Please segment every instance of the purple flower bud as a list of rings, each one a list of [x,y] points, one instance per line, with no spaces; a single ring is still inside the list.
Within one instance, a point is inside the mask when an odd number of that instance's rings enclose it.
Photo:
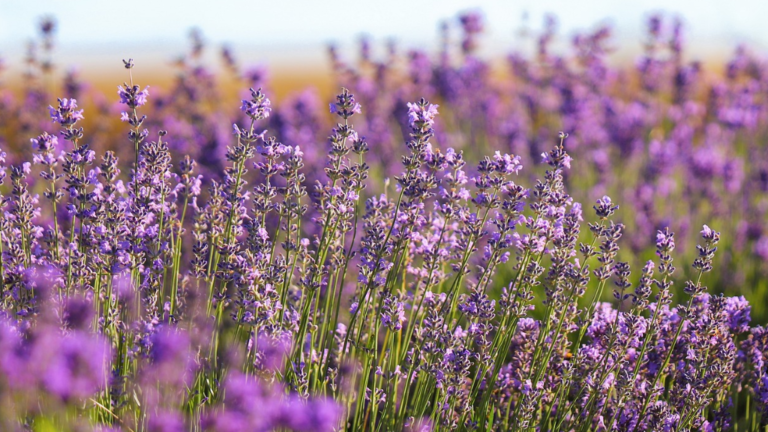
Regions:
[[[350,93],[346,88],[343,88],[341,94],[337,95],[337,102],[328,104],[331,114],[336,114],[342,118],[347,119],[362,111],[360,104],[355,101],[354,95]]]
[[[44,132],[44,133],[35,138],[30,140],[35,151],[41,153],[50,153],[54,151],[58,145],[58,138],[54,135],[50,135]]]
[[[602,198],[597,200],[597,205],[593,206],[596,213],[599,218],[604,219],[608,218],[614,214],[619,207],[618,205],[613,205],[611,198],[607,196],[603,196]]]
[[[118,86],[118,94],[120,98],[120,102],[132,109],[145,105],[149,94],[148,90],[150,86],[148,86],[142,91],[138,85],[129,86],[127,83],[122,86]]]
[[[60,98],[58,108],[54,108],[53,106],[49,106],[50,115],[54,123],[58,123],[64,127],[69,127],[75,125],[78,121],[83,119],[83,110],[75,110],[78,108],[77,101],[74,99]]]
[[[242,100],[241,111],[242,111],[254,120],[265,119],[269,117],[271,112],[271,102],[264,94],[261,89],[255,90],[251,87],[250,91],[252,96],[251,100]],[[237,127],[235,125],[235,132],[239,135]]]
[[[438,114],[438,105],[425,103],[407,103],[409,123],[413,129],[430,128],[434,127],[435,118]]]

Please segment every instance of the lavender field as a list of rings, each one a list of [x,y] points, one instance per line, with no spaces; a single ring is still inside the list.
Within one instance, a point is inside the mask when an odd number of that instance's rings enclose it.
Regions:
[[[43,19],[18,84],[0,79],[0,431],[236,432],[241,431],[768,431],[768,196],[768,60],[741,46],[715,71],[686,58],[685,30],[679,20],[656,14],[647,20],[643,54],[633,63],[611,63],[612,30],[605,26],[573,37],[565,53],[552,48],[556,25],[553,17],[533,41],[533,55],[510,52],[501,71],[479,53],[483,15],[464,12],[443,27],[440,48],[432,52],[364,42],[353,59],[330,47],[337,96],[325,101],[326,89],[297,89],[285,98],[272,97],[267,70],[241,65],[234,50],[221,50],[221,65],[209,65],[202,53],[216,49],[195,35],[172,85],[162,88],[133,78],[146,65],[115,53],[114,66],[125,78],[107,95],[72,74],[55,74],[56,21]],[[224,82],[235,82],[241,98],[231,98]]]

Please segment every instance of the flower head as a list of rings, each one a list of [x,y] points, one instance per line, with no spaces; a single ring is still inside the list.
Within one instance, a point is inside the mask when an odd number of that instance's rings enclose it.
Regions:
[[[118,86],[118,94],[120,98],[120,103],[127,105],[129,108],[134,109],[146,104],[149,96],[149,86],[146,86],[142,91],[138,85],[133,85],[123,84],[123,86]]]
[[[50,117],[54,123],[58,123],[64,127],[69,127],[75,125],[78,121],[83,119],[83,110],[77,110],[78,107],[76,99],[58,98],[59,106],[56,108],[49,106]]]
[[[252,96],[250,100],[242,100],[241,111],[254,120],[265,119],[269,117],[272,110],[271,105],[271,101],[265,96],[260,87],[257,91],[252,88],[250,90]]]
[[[342,88],[342,93],[336,96],[337,102],[329,104],[330,112],[336,114],[345,120],[353,116],[354,114],[361,113],[361,106],[355,99],[353,94],[349,92],[346,88]]]

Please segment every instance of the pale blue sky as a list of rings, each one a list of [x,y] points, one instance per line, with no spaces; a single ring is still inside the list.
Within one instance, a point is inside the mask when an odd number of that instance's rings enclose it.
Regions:
[[[351,45],[363,32],[377,39],[394,37],[407,46],[433,47],[436,40],[436,28],[441,19],[453,17],[460,10],[479,9],[485,13],[488,30],[484,37],[491,47],[503,48],[511,43],[524,11],[528,12],[530,25],[538,29],[546,12],[558,15],[562,34],[568,35],[579,29],[589,28],[601,21],[612,22],[619,38],[637,46],[644,19],[650,11],[663,11],[679,14],[686,21],[686,39],[694,44],[695,52],[702,53],[745,41],[760,49],[768,48],[768,1],[746,0],[644,0],[638,1],[602,0],[489,0],[485,1],[453,0],[385,0],[373,1],[351,0],[235,0],[201,1],[134,0],[125,2],[107,0],[0,0],[0,55],[15,57],[22,51],[24,42],[34,35],[39,17],[48,14],[56,17],[59,24],[57,39],[61,53],[84,56],[117,51],[132,51],[136,46],[161,52],[171,47],[183,47],[189,29],[194,26],[201,28],[207,40],[215,43],[230,42],[236,47],[251,47],[271,52],[271,56],[303,55],[303,49],[318,47],[332,40]]]

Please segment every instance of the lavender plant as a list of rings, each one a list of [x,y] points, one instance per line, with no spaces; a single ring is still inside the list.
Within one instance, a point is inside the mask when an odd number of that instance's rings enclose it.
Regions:
[[[764,153],[753,141],[763,120],[754,104],[762,81],[746,97],[739,81],[757,73],[738,61],[730,66],[726,88],[713,90],[712,105],[703,115],[689,87],[697,71],[682,64],[680,26],[675,23],[668,48],[663,47],[661,19],[651,19],[637,104],[611,86],[602,53],[606,30],[574,39],[576,69],[548,51],[555,23],[540,38],[537,60],[509,59],[521,89],[492,86],[486,64],[474,55],[483,29],[480,15],[462,16],[461,65],[451,65],[448,41],[436,65],[424,53],[410,53],[408,85],[393,89],[397,71],[364,53],[359,71],[334,59],[339,77],[358,92],[343,87],[324,114],[335,121],[324,140],[316,101],[305,93],[275,108],[263,88],[251,89],[237,108],[206,112],[214,103],[201,85],[211,77],[199,66],[186,65],[176,89],[157,98],[132,81],[133,60],[123,61],[131,81],[117,88],[129,144],[102,152],[98,145],[111,131],[92,124],[71,94],[48,109],[52,123],[31,134],[32,161],[2,153],[0,204],[0,422],[3,430],[240,431],[538,430],[559,431],[763,430],[768,427],[767,332],[751,323],[752,305],[744,298],[711,293],[706,285],[727,280],[721,260],[740,248],[723,212],[734,199],[719,192],[747,187],[741,158],[713,161],[710,151]],[[665,224],[655,200],[672,198],[680,176],[694,176],[683,196],[724,232],[703,225],[694,258],[673,260],[680,242],[672,227],[687,229],[692,221]],[[733,149],[720,148],[705,135],[703,147],[692,145],[698,127],[713,133],[726,122],[742,121]],[[641,185],[615,184],[611,163],[620,156],[628,173],[648,178]],[[765,194],[743,195],[739,208],[760,210]],[[668,101],[659,77],[675,69],[673,98]],[[656,125],[647,144],[643,132],[666,114],[675,126]],[[191,62],[198,60],[204,43],[196,32]],[[621,186],[622,202],[621,207],[605,193]],[[238,62],[226,51],[229,73],[238,74]],[[759,159],[752,160],[751,183],[759,179]],[[420,90],[439,104],[408,96]],[[758,218],[750,238],[764,235]],[[637,214],[625,221],[624,202]],[[226,135],[210,126],[221,119]],[[376,68],[374,82],[362,70]],[[546,133],[560,125],[570,133]],[[2,130],[17,132],[11,119]],[[656,57],[666,48],[672,59]],[[225,152],[209,152],[225,143]]]

